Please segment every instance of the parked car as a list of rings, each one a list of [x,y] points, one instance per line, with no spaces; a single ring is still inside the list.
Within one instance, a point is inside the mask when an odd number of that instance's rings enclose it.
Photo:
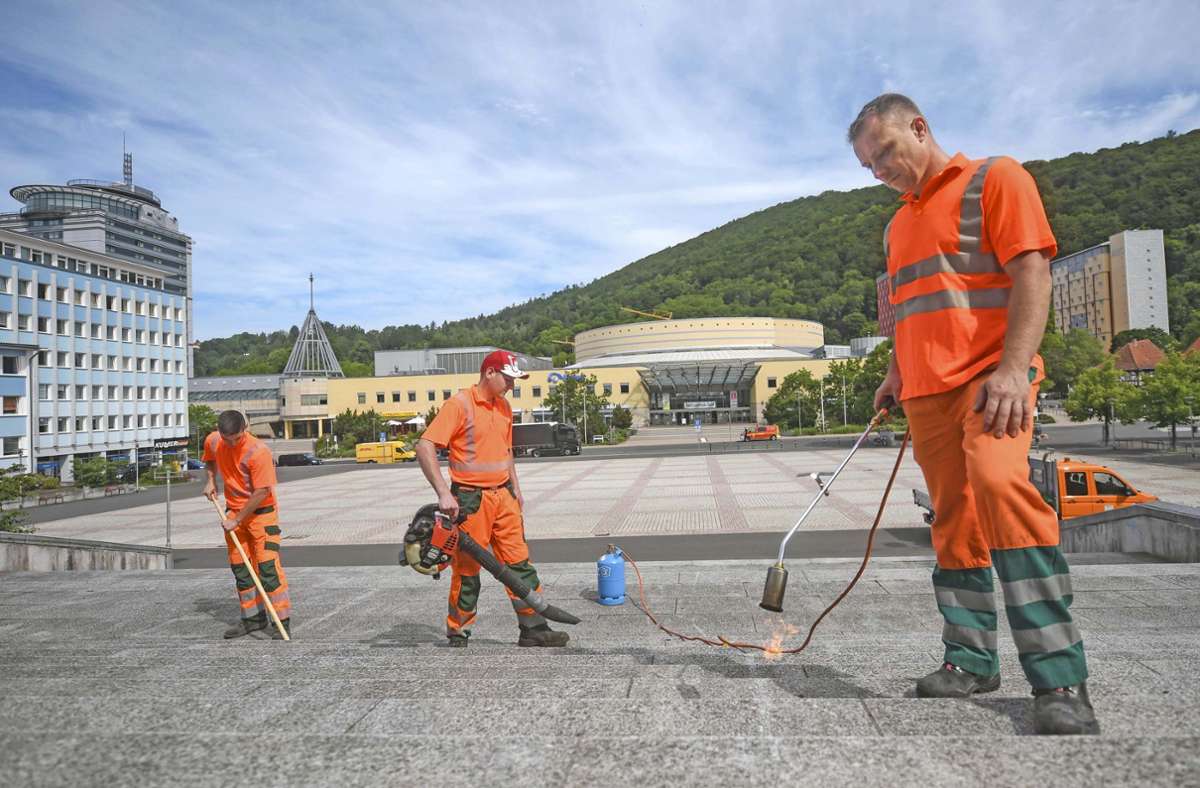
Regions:
[[[188,458],[186,465],[186,470],[201,470],[205,468],[205,464],[199,458]]]
[[[778,425],[759,425],[752,428],[747,428],[743,430],[742,441],[747,442],[752,441],[779,440],[779,430]]]
[[[153,463],[148,460],[139,461],[136,465],[131,463],[123,467],[115,473],[115,477],[118,482],[125,483],[133,483],[142,477],[151,473],[153,469]]]
[[[310,452],[304,453],[292,453],[280,454],[275,462],[279,466],[302,466],[319,465],[323,464],[322,459]]]

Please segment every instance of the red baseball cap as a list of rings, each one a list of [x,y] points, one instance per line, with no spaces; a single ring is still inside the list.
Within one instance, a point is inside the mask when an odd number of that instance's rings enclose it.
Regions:
[[[481,376],[489,369],[495,369],[510,378],[528,379],[530,375],[519,367],[519,360],[515,354],[504,350],[496,350],[491,353],[483,360],[480,370]]]

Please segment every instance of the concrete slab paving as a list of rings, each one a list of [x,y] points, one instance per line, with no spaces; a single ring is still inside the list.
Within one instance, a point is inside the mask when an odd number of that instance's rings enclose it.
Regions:
[[[1104,730],[1100,737],[1046,740],[1032,736],[1031,701],[1010,637],[1001,632],[1002,689],[966,702],[915,699],[913,687],[941,658],[940,624],[929,583],[929,561],[890,559],[872,563],[857,590],[821,624],[808,651],[772,660],[760,654],[688,645],[659,632],[632,604],[607,608],[594,602],[594,567],[568,564],[541,566],[550,599],[585,618],[565,650],[518,649],[515,619],[500,586],[486,578],[478,627],[468,650],[447,649],[442,631],[447,585],[396,567],[298,568],[289,573],[297,612],[292,644],[255,636],[224,642],[219,634],[238,614],[228,570],[192,570],[158,573],[8,574],[0,581],[0,774],[13,785],[227,785],[253,781],[269,785],[590,785],[617,780],[643,786],[825,784],[899,785],[1028,784],[1094,785],[1100,782],[1181,785],[1199,782],[1200,693],[1196,689],[1200,620],[1187,588],[1168,581],[1200,576],[1200,566],[1145,563],[1112,565],[1081,562],[1074,576],[1096,587],[1077,594],[1076,607],[1090,662],[1090,688]],[[793,646],[858,566],[854,561],[794,561],[785,615],[768,614],[757,607],[763,564],[646,562],[642,567],[652,605],[672,627],[763,642],[783,623],[784,647]],[[247,747],[247,730],[271,730],[266,748]]]
[[[814,448],[805,450],[688,457],[626,458],[527,463],[518,466],[526,501],[526,534],[529,539],[576,538],[598,535],[640,535],[755,531],[776,533],[791,528],[817,489],[807,474],[834,469],[846,453],[844,449]],[[311,477],[282,483],[278,488],[285,555],[288,544],[318,545],[396,543],[416,508],[432,501],[431,492],[416,466],[403,465]],[[832,492],[805,522],[805,529],[814,531],[866,529],[873,520],[894,456],[894,450],[864,447],[839,478]],[[38,523],[39,534],[152,545],[166,544],[165,504],[153,504]],[[1163,466],[1122,459],[1105,462],[1138,486],[1172,502],[1200,506],[1195,468]],[[172,504],[172,542],[174,547],[220,547],[223,541],[210,505],[201,498],[189,498]],[[912,503],[911,488],[925,489],[922,473],[909,456],[902,465],[882,522],[884,528],[921,527],[921,512]],[[1184,581],[1200,588],[1200,579]]]

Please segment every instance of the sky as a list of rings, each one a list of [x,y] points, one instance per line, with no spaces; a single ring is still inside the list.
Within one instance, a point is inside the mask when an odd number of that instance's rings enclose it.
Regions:
[[[85,178],[120,180],[122,134],[134,156],[134,181],[155,191],[194,241],[195,332],[198,339],[298,326],[308,308],[308,272],[316,274],[317,310],[323,320],[372,328],[407,323],[429,324],[485,313],[600,276],[749,213],[801,196],[871,185],[843,136],[863,103],[885,91],[905,92],[920,104],[943,148],[975,157],[1005,153],[1023,160],[1050,158],[1200,128],[1200,3],[1190,0],[1151,2],[698,2],[271,2],[75,2],[5,0],[0,66],[0,212],[20,209],[6,193],[10,186]]]

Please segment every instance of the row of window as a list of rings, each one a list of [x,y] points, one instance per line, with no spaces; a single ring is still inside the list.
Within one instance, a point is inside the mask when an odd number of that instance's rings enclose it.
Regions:
[[[63,269],[68,271],[86,274],[102,278],[159,290],[163,289],[163,282],[161,278],[130,271],[105,264],[93,263],[62,255],[55,255],[47,251],[6,243],[0,243],[0,253],[4,256]],[[47,237],[53,235],[58,237],[49,240],[61,240],[61,233],[47,233]],[[112,253],[122,253],[110,245],[107,250]],[[148,258],[144,258],[152,262],[163,262]],[[142,255],[133,254],[134,257],[142,258]]]
[[[134,386],[63,384],[38,384],[39,400],[45,401],[74,399],[79,401],[94,400],[128,401],[137,400],[160,400],[160,390],[162,400],[184,400],[183,387],[160,386]]]
[[[533,398],[538,399],[542,398],[542,386],[534,384],[531,388],[531,394]],[[376,391],[374,401],[378,404],[383,404],[387,402],[386,392]],[[613,383],[603,383],[602,388],[603,396],[611,396],[613,392]],[[417,391],[406,391],[407,402],[414,403],[418,401]],[[357,403],[361,405],[367,404],[367,392],[357,392]],[[512,399],[522,399],[522,390],[520,386],[514,386],[512,393]],[[628,394],[630,390],[630,384],[626,382],[620,382],[619,387],[620,394]],[[394,391],[391,394],[391,402],[396,403],[402,402],[402,392]],[[437,401],[437,390],[427,390],[427,401],[432,402]],[[441,400],[448,400],[455,393],[447,388],[441,391]],[[555,389],[552,384],[550,390]]]
[[[183,347],[183,335],[144,329],[134,329],[129,327],[107,326],[97,323],[87,323],[75,320],[73,327],[70,320],[45,317],[36,317],[37,332],[45,334],[52,334],[56,333],[60,336],[74,336],[78,338],[104,339],[113,341],[134,342],[140,344],[161,345],[165,347]],[[16,328],[22,331],[33,331],[33,315],[17,315]],[[12,313],[0,310],[0,329],[13,329]]]
[[[152,238],[160,242],[169,244],[180,249],[186,249],[186,242],[178,238],[173,237],[160,234],[156,232],[150,231],[138,226],[109,219],[106,224],[110,227],[139,235],[145,237]]]
[[[82,369],[172,373],[183,374],[183,360],[160,360],[156,358],[91,354],[89,367],[89,354],[76,352],[41,350],[38,354],[38,366],[43,367],[52,367]]]
[[[89,419],[91,432],[135,428],[179,426],[184,425],[184,413],[171,414],[133,414],[85,417],[38,417],[38,434],[81,432],[89,431]]]
[[[150,300],[124,298],[116,295],[108,295],[60,286],[54,287],[47,283],[36,283],[36,297],[41,300],[49,301],[54,300],[64,304],[74,304],[78,306],[90,306],[95,309],[104,309],[155,318],[183,321],[185,317],[184,308],[170,305],[162,305]],[[34,282],[30,279],[17,279],[17,295],[30,298],[34,297]],[[13,294],[13,279],[9,276],[0,276],[0,293]]]

